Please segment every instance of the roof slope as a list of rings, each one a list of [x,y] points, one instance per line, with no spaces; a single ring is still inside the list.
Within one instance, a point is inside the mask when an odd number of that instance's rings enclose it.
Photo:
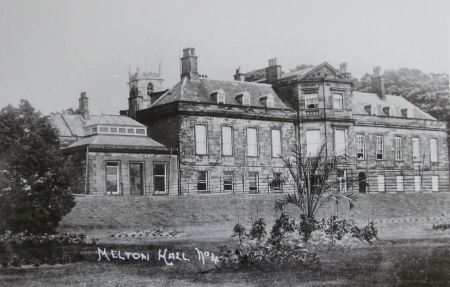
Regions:
[[[213,91],[224,90],[226,104],[230,104],[241,105],[236,99],[236,95],[246,92],[250,93],[251,102],[251,106],[256,107],[265,107],[261,100],[261,98],[268,95],[272,95],[274,99],[274,108],[289,109],[289,108],[277,95],[271,85],[240,81],[233,81],[215,80],[203,78],[196,80],[190,80],[185,77],[180,81],[169,91],[154,103],[152,106],[157,106],[177,101],[186,101],[204,103],[215,103],[215,99],[210,96]]]
[[[357,114],[366,115],[368,114],[364,107],[364,106],[369,105],[385,107],[387,106],[393,108],[406,108],[412,111],[412,118],[428,120],[436,120],[436,119],[413,104],[401,96],[390,95],[386,95],[386,100],[382,100],[378,95],[374,93],[363,92],[353,91],[353,105],[352,109],[353,114]]]
[[[99,134],[91,136],[85,137],[71,144],[68,148],[71,148],[79,146],[89,145],[116,146],[131,146],[148,147],[161,149],[165,149],[165,146],[158,142],[148,137],[144,136],[107,135],[102,134]]]

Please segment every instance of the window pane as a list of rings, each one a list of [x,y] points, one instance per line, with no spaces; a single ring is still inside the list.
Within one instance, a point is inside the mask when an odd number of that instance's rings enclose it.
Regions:
[[[346,141],[345,136],[346,138],[346,133],[344,129],[336,129],[335,132],[335,151],[336,155],[341,155],[345,154],[346,145]]]
[[[364,136],[362,135],[357,135],[357,159],[359,159],[363,160],[364,158],[365,153],[364,140]]]
[[[255,193],[258,192],[258,173],[256,172],[249,172],[249,192]]]
[[[256,156],[258,155],[257,136],[257,129],[255,128],[247,128],[247,155],[250,156]]]
[[[223,126],[222,129],[222,154],[225,155],[232,155],[232,127],[227,126]]]
[[[274,130],[270,131],[272,132],[272,156],[275,157],[280,157],[281,155],[281,131],[279,130]]]
[[[119,193],[119,182],[118,184],[119,178],[119,163],[113,162],[110,162],[106,163],[106,192],[115,194]]]
[[[225,192],[232,191],[233,189],[233,173],[231,172],[224,172],[223,181],[223,189]]]
[[[167,180],[166,179],[166,170],[167,165],[165,164],[154,164],[153,170],[154,178],[154,192],[157,193],[166,193]]]
[[[430,158],[431,162],[436,162],[438,161],[437,152],[437,139],[430,139]]]
[[[306,131],[306,140],[307,146],[306,151],[307,149],[307,156],[317,156],[319,151],[320,151],[320,144],[321,146],[320,139],[320,130],[310,130]]]
[[[412,139],[413,149],[413,160],[416,161],[420,161],[420,147],[419,138],[414,138]]]
[[[207,154],[206,134],[206,125],[195,125],[195,135],[196,153],[199,154]]]
[[[197,190],[200,192],[206,192],[207,190],[207,172],[205,171],[201,171],[198,173],[197,180]]]
[[[383,159],[384,147],[384,141],[383,136],[377,136],[376,139],[376,158],[379,159]]]
[[[402,160],[402,141],[401,137],[396,137],[395,140],[395,159],[398,160]]]

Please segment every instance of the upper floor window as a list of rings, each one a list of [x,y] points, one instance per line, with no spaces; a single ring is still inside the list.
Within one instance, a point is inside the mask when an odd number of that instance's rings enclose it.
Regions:
[[[281,155],[281,130],[277,129],[273,129],[271,130],[271,134],[272,142],[271,140],[272,148],[272,157],[280,157]]]
[[[358,135],[356,136],[357,148],[357,159],[362,160],[364,160],[365,156],[365,150],[364,139],[364,135]]]
[[[432,162],[436,162],[438,161],[437,148],[437,139],[433,138],[431,139],[430,140],[430,161]]]
[[[154,87],[153,83],[148,83],[147,88],[147,94],[150,95],[153,93]]]
[[[339,156],[339,155],[343,155],[345,154],[346,146],[346,130],[344,129],[335,129],[335,154]]]
[[[305,94],[305,108],[307,109],[311,109],[318,108],[318,94]]]
[[[343,109],[343,94],[341,93],[333,93],[333,109]]]
[[[233,153],[233,130],[231,126],[222,126],[222,155],[229,156],[231,156]]]
[[[420,142],[418,137],[413,137],[415,138],[412,138],[413,157],[413,161],[420,161]]]
[[[204,124],[196,124],[195,127],[195,140],[196,154],[200,155],[204,155],[207,154],[207,126]]]
[[[402,138],[400,137],[395,137],[395,144],[394,142],[395,148],[395,160],[400,161],[402,160]]]
[[[306,133],[306,143],[307,145],[306,150],[307,156],[312,157],[318,156],[321,146],[320,134],[320,130],[307,130]]]
[[[258,142],[257,129],[255,128],[247,128],[247,156],[252,156],[254,157],[258,156]]]
[[[383,136],[376,136],[376,158],[377,160],[381,160],[383,159],[384,151],[384,140]]]

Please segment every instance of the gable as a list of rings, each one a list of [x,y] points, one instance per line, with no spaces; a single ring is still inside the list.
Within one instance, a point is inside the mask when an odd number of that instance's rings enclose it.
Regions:
[[[340,73],[329,64],[326,62],[320,65],[319,65],[305,74],[302,79],[312,80],[313,79],[320,79],[324,78],[331,79],[345,79]]]

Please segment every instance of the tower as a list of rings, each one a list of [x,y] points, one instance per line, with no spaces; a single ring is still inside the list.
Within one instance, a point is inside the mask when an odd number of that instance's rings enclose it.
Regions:
[[[151,102],[151,98],[152,94],[159,93],[164,90],[163,85],[164,80],[161,76],[161,64],[158,72],[141,72],[138,66],[134,74],[129,73],[129,96],[128,101],[129,105],[128,110],[128,116],[135,119],[136,117],[136,111],[147,108]]]

